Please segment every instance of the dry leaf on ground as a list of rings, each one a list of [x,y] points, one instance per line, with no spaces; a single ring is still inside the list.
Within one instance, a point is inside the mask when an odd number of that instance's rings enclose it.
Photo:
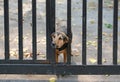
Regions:
[[[92,19],[88,21],[92,24],[95,24],[95,20],[93,19]]]
[[[87,41],[87,46],[90,45],[96,47],[97,47],[97,41]]]
[[[97,61],[97,59],[93,58],[89,58],[89,62],[93,64],[95,64]]]
[[[49,82],[56,82],[56,78],[53,77],[49,79]]]

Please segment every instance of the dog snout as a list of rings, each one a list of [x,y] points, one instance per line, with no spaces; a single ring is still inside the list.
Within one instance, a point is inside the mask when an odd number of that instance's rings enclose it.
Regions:
[[[54,48],[56,48],[56,44],[55,43],[51,43],[51,46]]]
[[[52,43],[53,48],[55,45],[55,43]]]

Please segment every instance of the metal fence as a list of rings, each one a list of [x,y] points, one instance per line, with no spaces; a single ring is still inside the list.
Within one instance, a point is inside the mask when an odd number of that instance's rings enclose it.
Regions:
[[[102,65],[102,33],[103,7],[103,0],[98,0],[98,40],[97,45],[98,43],[97,56],[97,65],[87,65],[86,62],[86,50],[87,44],[86,46],[87,36],[86,32],[87,28],[86,24],[87,18],[87,0],[83,0],[82,18],[82,65],[72,65],[71,62],[71,55],[70,57],[71,51],[71,44],[68,45],[67,54],[69,54],[68,56],[68,60],[67,64],[56,64],[55,61],[55,51],[52,47],[51,49],[51,40],[50,36],[55,30],[55,0],[46,0],[46,42],[47,50],[46,48],[47,58],[46,60],[37,60],[37,46],[36,41],[37,37],[36,30],[36,0],[32,0],[32,51],[33,55],[32,60],[23,60],[23,6],[22,1],[24,0],[18,0],[18,33],[19,39],[18,37],[19,53],[19,59],[17,60],[10,60],[9,37],[9,0],[4,0],[4,28],[5,46],[5,59],[1,59],[0,62],[0,74],[66,74],[70,75],[89,74],[120,74],[120,67],[117,63],[118,41],[118,0],[114,0],[114,10],[113,15],[114,13],[113,20],[113,61],[113,65]],[[71,32],[71,0],[67,0],[67,30],[69,36]]]

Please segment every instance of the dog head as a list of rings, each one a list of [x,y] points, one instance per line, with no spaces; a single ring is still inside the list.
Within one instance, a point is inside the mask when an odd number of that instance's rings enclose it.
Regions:
[[[55,32],[51,34],[52,39],[52,43],[51,44],[53,48],[61,48],[64,44],[69,42],[69,39],[67,35],[63,32]]]

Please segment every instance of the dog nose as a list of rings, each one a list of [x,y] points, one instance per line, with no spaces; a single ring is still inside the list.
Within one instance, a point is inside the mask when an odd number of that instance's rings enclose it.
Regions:
[[[55,43],[52,43],[53,46],[55,46]]]

